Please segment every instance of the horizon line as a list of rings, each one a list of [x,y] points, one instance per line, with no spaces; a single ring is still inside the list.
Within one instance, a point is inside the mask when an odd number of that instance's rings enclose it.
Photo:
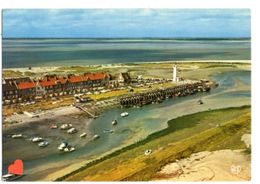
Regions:
[[[251,39],[251,35],[250,37],[2,37],[2,39]]]

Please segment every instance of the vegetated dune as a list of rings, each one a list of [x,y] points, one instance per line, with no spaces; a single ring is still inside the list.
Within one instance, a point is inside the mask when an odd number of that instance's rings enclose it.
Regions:
[[[207,111],[185,116],[172,120],[173,124],[166,129],[154,134],[137,144],[119,152],[118,154],[114,154],[99,162],[93,163],[57,180],[78,181],[132,181],[144,181],[164,179],[169,179],[167,173],[160,173],[164,167],[179,160],[185,159],[191,156],[196,161],[202,160],[206,156],[204,162],[205,167],[200,167],[200,163],[196,164],[196,167],[189,166],[194,175],[186,180],[191,181],[213,180],[211,179],[220,180],[231,181],[240,180],[250,180],[250,153],[248,150],[246,155],[240,151],[230,151],[233,150],[239,150],[247,148],[244,142],[241,141],[241,137],[245,134],[250,133],[251,121],[251,117],[250,108],[248,107],[231,108]],[[194,174],[197,169],[206,174],[200,178]],[[207,163],[213,162],[214,167],[216,165],[215,171],[211,172],[210,167],[207,167]],[[177,176],[181,174],[175,164],[176,169],[170,175]],[[231,169],[240,174],[239,177],[228,173]],[[226,150],[228,151],[210,152],[200,153],[206,151],[215,151],[218,150]],[[148,150],[151,150],[151,154],[147,155],[143,154]],[[233,159],[224,163],[226,157]],[[224,169],[222,173],[222,167],[217,164],[223,164]],[[213,176],[212,172],[222,174]],[[204,126],[208,126],[213,125],[203,129]],[[195,153],[199,153],[198,155],[191,155]],[[185,138],[181,135],[186,134]],[[188,168],[189,163],[186,167]]]

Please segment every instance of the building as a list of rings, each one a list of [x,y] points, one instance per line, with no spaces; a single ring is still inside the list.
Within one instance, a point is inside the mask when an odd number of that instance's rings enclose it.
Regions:
[[[131,78],[129,74],[130,73],[124,72],[126,73],[120,73],[118,77],[118,83],[121,85],[130,84],[131,82]]]
[[[88,90],[94,91],[101,87],[103,88],[107,88],[109,86],[109,82],[110,78],[109,74],[104,72],[100,72],[102,73],[86,73],[85,72],[84,77],[88,80],[87,85],[86,87],[90,89]]]
[[[18,98],[18,91],[17,87],[14,82],[16,80],[12,79],[3,79],[2,82],[2,100],[3,104],[9,104],[16,103]]]
[[[111,79],[113,78],[109,73],[103,72],[98,73],[85,73],[81,75],[77,75],[71,74],[67,76],[47,75],[42,78],[38,79],[32,80],[28,77],[8,79],[3,79],[3,95],[2,100],[3,104],[9,104],[28,101],[43,99],[64,95],[68,95],[91,91],[100,90],[106,88],[116,87],[119,85],[119,81],[123,84],[132,82],[128,73],[121,73],[118,79]]]
[[[175,64],[173,67],[173,77],[172,81],[175,82],[177,82],[177,66]]]
[[[15,81],[18,91],[18,102],[22,102],[31,101],[35,100],[36,94],[36,85],[34,81],[33,81],[29,78],[26,79],[28,80],[16,80],[16,83]]]

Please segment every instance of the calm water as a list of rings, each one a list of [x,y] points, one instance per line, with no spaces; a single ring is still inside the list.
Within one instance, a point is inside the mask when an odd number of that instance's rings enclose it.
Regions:
[[[84,65],[97,64],[123,63],[138,62],[161,61],[184,60],[247,60],[251,58],[250,53],[250,40],[187,40],[161,39],[3,39],[3,68],[38,66]]]
[[[35,123],[31,123],[15,129],[3,132],[3,171],[6,172],[7,166],[15,159],[19,158],[24,160],[26,176],[21,180],[36,180],[58,169],[57,166],[71,164],[81,160],[87,160],[91,158],[95,158],[104,153],[125,144],[130,144],[136,141],[144,138],[151,133],[166,127],[167,121],[178,116],[200,110],[206,110],[212,107],[210,103],[210,98],[223,102],[223,106],[228,107],[237,105],[237,101],[246,100],[247,103],[250,103],[251,94],[250,90],[228,92],[226,94],[225,91],[233,88],[235,81],[239,80],[245,85],[251,86],[251,72],[244,72],[232,72],[215,75],[214,78],[219,82],[220,86],[208,93],[201,93],[191,96],[165,100],[163,103],[145,106],[139,109],[133,108],[128,109],[129,116],[125,118],[120,118],[120,113],[126,110],[126,109],[116,108],[107,111],[100,117],[96,119],[91,123],[88,132],[86,129],[88,120],[84,117],[80,116],[70,116],[60,117],[56,119],[47,119],[43,121]],[[48,126],[52,123],[60,123],[69,122],[73,124],[80,132],[87,131],[88,135],[86,139],[79,138],[79,133],[73,135],[69,135],[59,129],[55,130],[49,130]],[[9,136],[14,133],[20,133],[26,134],[28,138],[34,136],[41,136],[47,139],[51,143],[48,147],[41,149],[27,139],[11,139]],[[67,154],[63,154],[58,151],[57,147],[64,139],[77,148],[75,152]],[[199,106],[196,102],[198,98],[203,98],[205,102],[203,106]],[[100,134],[100,139],[93,141],[89,141],[94,134]],[[115,133],[109,134],[103,133],[103,129],[113,129]],[[111,120],[118,119],[118,125],[112,128]],[[188,107],[181,107],[183,103],[188,103]],[[43,168],[39,166],[47,166],[49,169]],[[195,99],[195,103],[189,101]]]

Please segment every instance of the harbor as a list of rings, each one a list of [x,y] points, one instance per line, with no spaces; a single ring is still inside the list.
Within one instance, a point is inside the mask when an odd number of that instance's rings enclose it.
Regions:
[[[177,96],[170,98],[166,98],[160,103],[156,103],[138,108],[123,108],[119,107],[109,108],[102,113],[102,115],[95,119],[90,118],[84,113],[79,113],[72,115],[65,115],[57,117],[46,117],[40,121],[32,122],[20,125],[15,128],[4,130],[3,137],[3,146],[4,150],[3,155],[4,165],[3,169],[6,170],[7,165],[15,158],[22,155],[26,170],[27,175],[19,180],[47,179],[48,180],[53,178],[46,177],[60,168],[65,168],[73,163],[78,162],[84,163],[88,160],[94,159],[120,148],[145,138],[145,137],[153,132],[159,131],[167,126],[166,122],[170,118],[176,117],[205,110],[233,106],[238,106],[246,104],[250,104],[250,90],[244,86],[250,86],[250,72],[242,71],[240,72],[232,72],[215,75],[214,78],[219,84],[218,88],[214,88],[208,92],[197,93],[183,97]],[[50,125],[54,124],[60,126],[66,123],[70,123],[79,131],[74,134],[69,134],[65,131],[58,129],[50,129]],[[43,149],[37,148],[36,144],[26,142],[32,137],[42,136],[50,144]],[[64,140],[77,149],[74,152],[63,154],[57,148]],[[10,135],[22,133],[25,137],[22,139],[13,139]],[[130,114],[126,117],[121,117],[121,113],[126,111]],[[113,133],[104,133],[105,130],[113,130]],[[203,105],[198,104],[198,99],[202,99]],[[85,132],[86,134],[85,139],[79,136]],[[98,139],[93,140],[94,135],[100,135]],[[112,125],[113,120],[117,120],[117,125]],[[238,80],[243,82],[237,84]],[[40,163],[45,163],[43,167]],[[44,168],[53,168],[47,170]]]

